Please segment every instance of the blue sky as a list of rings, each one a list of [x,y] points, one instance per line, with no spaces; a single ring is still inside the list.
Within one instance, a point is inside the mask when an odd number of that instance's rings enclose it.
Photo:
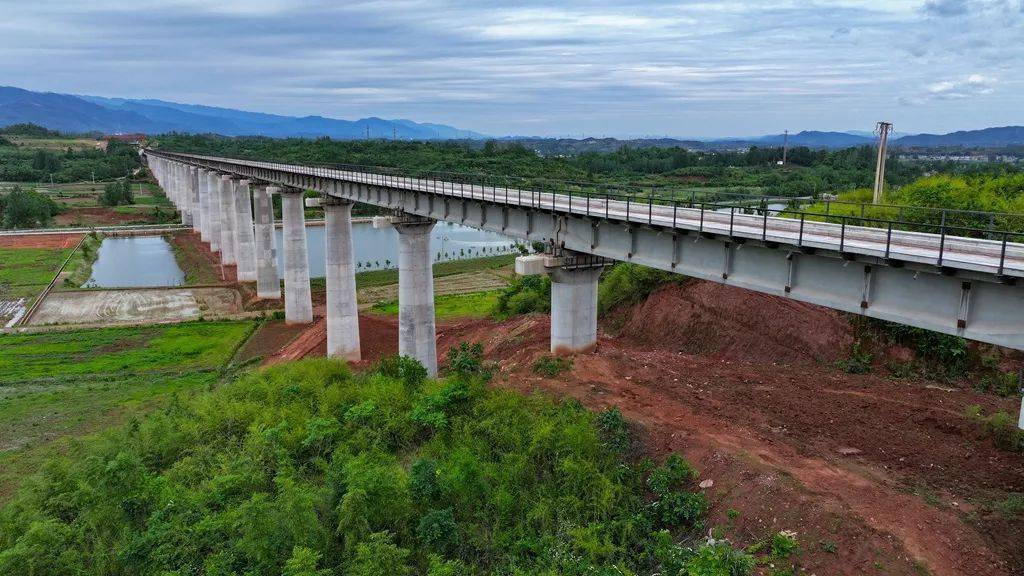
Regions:
[[[894,122],[898,132],[937,132],[1024,123],[1024,0],[921,0],[806,2],[529,2],[382,0],[364,2],[280,0],[0,0],[0,83],[36,90],[135,98],[153,98],[292,115],[320,115],[351,119],[374,115],[445,123],[490,134],[621,136],[664,135],[683,137],[739,136],[805,130],[871,130],[878,119]]]

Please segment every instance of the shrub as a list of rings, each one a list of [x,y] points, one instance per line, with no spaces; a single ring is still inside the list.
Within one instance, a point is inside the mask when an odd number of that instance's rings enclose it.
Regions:
[[[600,414],[597,420],[597,424],[600,437],[604,445],[618,453],[624,453],[629,449],[631,442],[629,426],[618,407],[613,406]]]
[[[735,574],[744,574],[740,553],[676,547],[674,539],[692,540],[702,523],[703,497],[686,491],[695,474],[681,458],[672,457],[646,477],[646,465],[625,459],[606,439],[625,429],[620,415],[597,417],[573,402],[488,388],[477,378],[455,377],[409,385],[395,361],[366,374],[352,375],[341,362],[313,358],[242,375],[230,382],[76,445],[44,466],[0,511],[0,573],[77,574],[245,574],[255,576],[347,574],[356,576],[507,574],[695,574],[710,560],[734,557]],[[416,434],[419,421],[444,422],[430,434]]]
[[[554,377],[565,371],[572,369],[573,365],[572,359],[551,355],[541,355],[534,363],[532,367],[533,372],[539,375],[550,377]]]
[[[683,281],[685,277],[680,275],[630,263],[617,263],[608,269],[604,274],[598,290],[598,308],[600,313],[605,313],[617,306],[639,303],[653,292],[658,287],[666,283]]]
[[[979,405],[970,405],[965,408],[966,417],[979,424],[982,432],[987,437],[991,437],[995,446],[1002,450],[1024,452],[1024,430],[1020,429],[1016,420],[1008,413],[1004,411],[997,412],[986,417]]]
[[[551,289],[550,279],[546,276],[523,276],[514,278],[512,282],[498,294],[493,313],[499,319],[507,318],[516,315],[530,313],[546,313],[550,311]]]
[[[873,357],[871,353],[863,349],[863,345],[861,340],[857,339],[854,343],[849,357],[838,362],[838,366],[845,372],[851,374],[868,374],[871,370],[871,365]]]
[[[400,356],[396,355],[383,358],[378,364],[377,369],[382,375],[400,380],[411,390],[418,389],[428,376],[425,368],[417,359],[407,356]]]
[[[464,377],[470,377],[477,376],[485,378],[489,378],[489,371],[484,367],[483,356],[483,346],[479,343],[473,343],[461,342],[458,346],[449,348],[446,357],[447,368],[450,373]]]

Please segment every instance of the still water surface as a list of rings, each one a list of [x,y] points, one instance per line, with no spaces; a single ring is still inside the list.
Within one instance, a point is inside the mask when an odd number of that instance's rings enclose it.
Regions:
[[[433,261],[443,261],[510,253],[514,251],[515,240],[500,234],[440,221],[432,230],[431,249]],[[398,253],[398,233],[392,228],[377,229],[367,222],[353,223],[353,244],[357,270],[370,270],[397,267]],[[310,277],[323,277],[325,273],[325,226],[306,226]],[[283,276],[283,230],[277,228],[275,237],[279,275]]]
[[[167,286],[184,285],[185,275],[176,262],[172,248],[162,236],[106,237],[100,246],[99,253],[86,287],[117,288]],[[442,222],[433,227],[431,243],[432,260],[445,261],[510,253],[514,251],[514,240],[497,233]],[[374,229],[372,223],[353,223],[353,240],[357,270],[370,270],[397,267],[398,253],[398,234],[392,228]],[[307,226],[307,241],[311,277],[323,277],[325,273],[325,226]],[[276,243],[279,273],[283,276],[282,229],[276,229]]]
[[[184,283],[185,275],[178,265],[171,247],[162,236],[136,236],[134,237],[113,237],[105,238],[100,246],[97,259],[92,268],[92,274],[84,286],[89,287],[114,288],[166,286],[179,286]]]

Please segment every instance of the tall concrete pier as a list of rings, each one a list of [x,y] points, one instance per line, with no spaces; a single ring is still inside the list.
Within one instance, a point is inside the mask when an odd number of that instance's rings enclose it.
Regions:
[[[201,216],[200,237],[203,242],[210,242],[212,218],[209,185],[209,171],[203,168],[198,168],[198,187],[200,198],[200,208]]]
[[[551,353],[558,354],[584,353],[594,350],[597,342],[597,310],[598,282],[602,268],[593,268],[571,269],[557,268],[550,271],[551,285]]]
[[[193,231],[197,233],[201,231],[202,223],[202,216],[199,185],[199,169],[195,167],[189,167],[190,177],[190,185],[191,205],[193,213],[192,226]]]
[[[220,174],[214,171],[207,172],[207,195],[209,199],[208,239],[210,246],[211,252],[221,252],[221,204],[219,195],[220,183]]]
[[[303,191],[295,188],[281,188],[283,229],[285,313],[287,323],[292,324],[311,323],[313,319],[307,245],[304,215]]]
[[[234,205],[235,211],[234,230],[236,250],[237,270],[238,280],[242,282],[256,282],[255,239],[253,225],[252,205],[250,191],[250,180],[245,179],[234,182]]]
[[[326,197],[323,203],[325,212],[326,272],[326,303],[327,355],[342,358],[349,361],[357,361],[361,359],[353,245],[351,216],[352,202]]]
[[[258,298],[276,299],[281,297],[279,277],[277,267],[275,244],[274,215],[271,193],[279,192],[280,188],[258,185],[253,188],[253,194],[255,217],[255,247],[257,294]]]
[[[393,223],[399,237],[399,354],[415,358],[421,362],[431,377],[437,375],[434,296],[430,244],[431,232],[437,221],[412,215],[405,215],[396,218]]]
[[[222,263],[226,265],[233,265],[237,263],[236,255],[235,220],[236,216],[234,186],[231,176],[226,174],[220,176],[219,189],[219,195],[221,214],[220,230]]]

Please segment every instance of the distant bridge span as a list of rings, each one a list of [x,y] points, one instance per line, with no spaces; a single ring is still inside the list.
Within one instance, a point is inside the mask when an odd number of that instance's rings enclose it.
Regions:
[[[590,256],[630,262],[858,314],[1024,350],[1024,288],[1017,283],[1024,275],[1024,246],[1015,232],[986,232],[992,239],[971,238],[956,234],[965,230],[950,226],[936,226],[936,233],[901,231],[882,221],[877,228],[767,215],[742,213],[741,208],[723,212],[688,202],[629,197],[613,194],[577,194],[409,177],[368,171],[276,163],[145,150],[151,166],[185,217],[198,221],[204,187],[195,174],[214,174],[289,190],[318,190],[330,203],[362,202],[395,210],[399,226],[443,220],[554,246],[554,255],[533,262],[552,274],[554,283],[552,309],[552,350],[580,351],[592,346],[596,338],[596,274],[588,273],[603,263]],[[332,242],[328,210],[328,245]]]

